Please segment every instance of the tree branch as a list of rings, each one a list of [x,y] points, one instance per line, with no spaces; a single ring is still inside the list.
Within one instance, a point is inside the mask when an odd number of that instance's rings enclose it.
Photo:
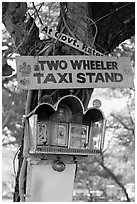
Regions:
[[[96,160],[103,168],[114,181],[121,187],[126,197],[128,203],[129,201],[130,203],[130,199],[126,190],[122,183],[121,183],[117,177],[109,168],[104,165],[102,161],[101,161],[96,158]]]
[[[13,114],[13,110],[9,110],[9,111],[5,119],[2,123],[2,129],[4,129],[4,128],[7,124],[9,122],[10,118]]]
[[[38,10],[37,10],[35,5],[33,1],[32,4],[36,13],[39,20],[41,24],[42,26],[43,24],[43,23],[39,15]],[[41,3],[39,10],[40,9],[42,5]]]
[[[103,151],[102,153],[106,152],[109,147],[111,142],[114,137],[115,136],[111,137],[111,138],[108,142],[107,146]]]
[[[122,124],[122,125],[125,129],[133,131],[134,129],[135,128],[128,127],[123,121],[113,114],[109,114],[114,118],[121,124]]]

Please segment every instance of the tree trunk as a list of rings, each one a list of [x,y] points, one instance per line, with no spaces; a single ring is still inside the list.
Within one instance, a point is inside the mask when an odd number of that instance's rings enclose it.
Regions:
[[[62,30],[64,27],[64,31],[63,32],[67,35],[74,37],[74,38],[79,40],[85,44],[89,46],[93,47],[92,41],[93,42],[92,32],[89,25],[90,25],[90,20],[88,9],[88,2],[67,2],[65,3],[60,3],[61,10],[60,13],[60,19],[58,27],[59,30]],[[82,101],[84,105],[85,109],[87,109],[89,101],[93,91],[93,89],[83,89],[82,86],[77,95]],[[66,55],[84,55],[81,52],[66,45],[62,44],[62,53],[64,53]],[[74,90],[74,94],[79,90],[76,90],[78,89]]]

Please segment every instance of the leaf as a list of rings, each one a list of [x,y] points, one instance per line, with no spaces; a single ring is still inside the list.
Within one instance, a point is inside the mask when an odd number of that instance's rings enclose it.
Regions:
[[[12,72],[15,71],[11,66],[6,63],[8,62],[4,63],[4,65],[2,67],[2,76],[8,76],[12,75]]]

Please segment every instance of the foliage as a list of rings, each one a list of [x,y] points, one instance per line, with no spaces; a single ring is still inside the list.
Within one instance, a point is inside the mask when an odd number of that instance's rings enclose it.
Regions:
[[[60,4],[57,2],[31,2],[33,3],[28,2],[28,7],[30,14],[35,20],[39,28],[43,23],[44,21],[44,25],[51,25],[49,26],[53,27],[57,26],[58,21],[58,17],[60,10]]]
[[[2,92],[3,96],[2,99],[3,109],[2,116],[3,122],[2,120],[3,128],[3,145],[16,144],[16,143],[21,144],[22,132],[22,118],[25,113],[24,112],[26,100],[26,92],[22,91],[24,92],[18,90],[17,85],[16,79],[14,79],[8,82],[3,82],[3,87]]]
[[[134,91],[129,89],[120,90],[116,90],[106,89],[106,94],[104,91],[104,98],[106,98],[110,101],[109,105],[111,106],[111,98],[121,98],[122,96],[125,103],[125,107],[121,108],[119,112],[114,111],[109,114],[107,118],[107,126],[105,139],[106,143],[102,157],[102,161],[98,162],[99,157],[94,159],[92,158],[87,161],[82,161],[84,162],[79,163],[78,168],[76,180],[76,184],[75,189],[79,188],[81,183],[83,188],[88,188],[90,192],[94,191],[95,192],[99,190],[101,191],[104,198],[108,198],[108,193],[107,186],[112,185],[116,190],[117,188],[117,193],[120,192],[120,197],[124,197],[124,193],[121,187],[125,188],[124,186],[129,183],[135,183],[135,132],[134,134],[135,126],[135,121],[134,114],[135,116],[134,103]],[[117,194],[115,194],[112,201],[117,201]],[[106,169],[101,166],[105,164]],[[115,91],[114,96],[112,95]],[[86,185],[88,181],[88,186]],[[124,96],[123,91],[125,94]],[[94,197],[96,196],[91,196]]]
[[[25,113],[25,107],[27,91],[21,91],[18,89],[17,80],[16,70],[15,61],[15,56],[17,56],[17,52],[10,36],[6,30],[4,26],[3,25],[2,35],[3,65],[2,92],[3,98],[2,102],[3,106],[2,114],[3,124],[3,145],[14,144],[19,143],[17,144],[21,144],[22,132],[22,118]],[[28,2],[28,13],[34,18],[39,28],[41,26],[41,22],[45,22],[46,25],[56,26],[57,24],[57,20],[59,13],[59,3],[55,2],[45,2],[37,3],[39,2],[33,3]]]

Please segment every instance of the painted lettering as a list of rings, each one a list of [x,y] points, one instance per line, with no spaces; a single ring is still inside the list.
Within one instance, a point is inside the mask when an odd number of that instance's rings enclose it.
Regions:
[[[84,70],[89,69],[90,69],[90,67],[89,60],[83,60],[83,69],[86,69]]]
[[[108,61],[107,60],[106,65],[108,70],[111,69],[112,69],[112,62]]]
[[[88,52],[90,54],[92,54],[92,48],[88,47],[87,53]]]
[[[35,64],[34,66],[34,70],[37,71],[41,70],[38,68],[40,68],[38,64]]]
[[[95,61],[90,60],[92,61],[90,61],[91,67],[91,69],[94,69],[92,70],[96,69]]]
[[[48,27],[46,25],[43,29],[42,27],[42,31],[45,31],[47,34],[48,30]]]
[[[101,65],[100,61],[95,61],[96,67],[96,69],[101,69]]]
[[[93,76],[95,76],[95,73],[86,73],[86,74],[89,78],[89,82],[92,83],[93,82],[92,78],[93,80]]]
[[[114,73],[115,82],[119,82],[123,81],[123,75],[119,73]]]
[[[59,60],[54,61],[50,60],[52,61],[46,61],[48,66],[49,70],[54,70],[52,69],[57,70],[59,65]]]
[[[68,83],[70,82],[66,80],[67,73],[62,73],[64,74],[58,73],[57,73],[60,78],[59,82],[57,83],[62,83],[63,82]]]
[[[46,61],[38,61],[39,65],[40,63],[41,70],[44,70],[44,64],[46,64]]]
[[[67,39],[68,38],[64,35],[62,35],[61,38],[61,40],[66,41]]]
[[[63,60],[62,59],[59,63],[59,65],[60,69],[64,70],[67,69],[67,62]]]
[[[70,43],[74,40],[73,39],[68,37],[68,43]]]
[[[52,28],[50,28],[48,32],[48,33],[50,36],[52,32]]]
[[[69,73],[69,82],[72,83],[72,73]]]
[[[49,73],[46,77],[44,81],[42,82],[45,83],[52,82],[53,83],[57,83],[57,82],[53,74],[51,73]]]
[[[108,81],[113,82],[114,82],[114,73],[105,73],[105,76],[106,82],[110,82]]]
[[[73,44],[75,47],[77,44],[77,40],[74,39]]]
[[[55,32],[55,37],[58,38],[59,36],[59,32]]]
[[[95,83],[98,83],[98,81],[106,82],[105,81],[102,73],[97,73],[96,80],[95,78]]]
[[[76,60],[72,61],[74,60],[70,60],[72,67],[74,70],[79,69],[81,69],[82,64],[82,60],[78,60],[80,61]]]
[[[114,69],[118,70],[118,69],[117,65],[118,66],[117,62],[112,62],[112,67],[113,71]]]
[[[77,76],[77,82],[80,83],[85,83],[86,82],[85,75],[84,73],[78,73]]]
[[[101,66],[102,70],[106,70],[106,66],[105,68],[104,63],[105,62],[101,61]]]
[[[45,75],[41,73],[34,73],[34,75],[32,76],[37,77],[37,83],[40,84],[41,82],[41,77],[43,77]]]
[[[87,50],[87,46],[84,44],[83,43],[82,50],[86,51]]]
[[[93,48],[93,52],[92,53],[94,57],[96,54],[95,50]]]

